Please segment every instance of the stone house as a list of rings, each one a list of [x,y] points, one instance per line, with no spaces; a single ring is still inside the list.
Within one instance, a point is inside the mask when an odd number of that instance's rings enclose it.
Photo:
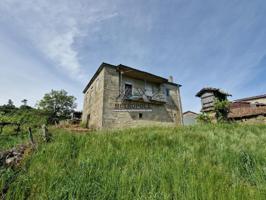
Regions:
[[[180,94],[180,89],[181,85],[174,83],[171,76],[169,80],[162,77],[132,68],[121,64],[117,66],[105,63],[102,63],[84,90],[84,99],[82,121],[87,127],[92,129],[128,127],[152,124],[172,124],[179,125],[183,124],[182,110]]]
[[[262,104],[266,105],[266,94],[262,94],[264,95],[261,95],[249,97],[244,98],[235,100],[234,102],[248,102],[252,104]]]
[[[264,123],[266,123],[266,95],[258,95],[260,96],[249,97],[232,101],[229,106],[229,112],[227,115],[228,120],[238,122]],[[215,116],[214,105],[215,99],[224,100],[228,98],[226,97],[231,96],[231,95],[225,92],[220,89],[209,87],[205,88],[204,88],[197,93],[196,96],[201,98],[202,107],[201,111],[207,113],[211,118],[214,123],[215,121]]]
[[[230,105],[230,111],[228,117],[230,120],[234,121],[245,122],[250,123],[248,122],[255,123],[266,123],[266,94],[263,95],[255,96],[234,100]]]
[[[194,112],[190,111],[187,111],[183,113],[183,121],[184,125],[194,125],[198,122],[197,121],[198,114]]]

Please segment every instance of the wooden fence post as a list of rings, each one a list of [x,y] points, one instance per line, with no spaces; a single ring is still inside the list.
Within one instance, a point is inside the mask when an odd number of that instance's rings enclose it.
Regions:
[[[43,138],[45,142],[49,142],[49,135],[48,130],[45,124],[43,124],[42,127],[42,132]]]
[[[28,129],[30,142],[33,146],[34,144],[33,135],[32,134],[32,130],[30,126]]]
[[[20,124],[18,122],[16,132],[17,136],[18,134],[21,130],[20,128]]]

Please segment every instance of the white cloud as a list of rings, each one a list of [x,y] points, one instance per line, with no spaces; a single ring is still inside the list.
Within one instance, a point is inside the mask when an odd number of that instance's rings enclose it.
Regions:
[[[95,3],[95,1],[72,1],[60,0],[56,1],[50,0],[29,0],[25,1],[17,0],[2,0],[0,3],[0,17],[4,20],[9,21],[25,38],[31,42],[33,46],[37,48],[44,56],[52,61],[56,67],[62,69],[73,78],[79,80],[83,77],[82,68],[78,58],[79,53],[75,46],[75,41],[79,39],[82,35],[86,35],[91,30],[95,27],[98,22],[111,18],[116,16],[115,8],[113,8],[107,0],[100,3]]]

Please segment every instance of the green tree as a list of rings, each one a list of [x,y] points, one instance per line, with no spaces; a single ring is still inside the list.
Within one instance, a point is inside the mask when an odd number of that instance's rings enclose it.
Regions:
[[[220,100],[216,99],[214,105],[215,112],[217,121],[220,122],[226,122],[228,119],[228,115],[230,108],[230,102],[227,100]]]
[[[53,122],[61,119],[65,119],[69,117],[71,113],[72,112],[73,112],[77,105],[75,104],[76,99],[74,96],[68,95],[68,94],[65,90],[61,90],[57,91],[55,90],[53,90],[49,93],[45,94],[42,100],[41,99],[37,105],[38,107],[39,108],[46,111],[50,113],[50,117]]]
[[[12,100],[10,98],[7,103],[7,104],[0,106],[0,112],[3,114],[11,113],[15,111],[17,109]]]
[[[30,106],[28,106],[28,100],[26,99],[24,99],[21,101],[22,105],[21,104],[20,109],[26,110],[27,109],[34,109]]]
[[[27,105],[28,100],[26,99],[24,99],[21,101],[24,106],[28,106]]]
[[[197,116],[197,122],[199,123],[203,123],[203,124],[207,123],[211,123],[211,119],[209,115],[207,113],[203,112]]]
[[[10,99],[9,98],[7,105],[9,108],[15,108],[15,106],[12,100]]]

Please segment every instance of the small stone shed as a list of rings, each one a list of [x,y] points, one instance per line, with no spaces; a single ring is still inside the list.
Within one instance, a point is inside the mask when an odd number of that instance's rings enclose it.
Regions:
[[[230,103],[229,111],[228,116],[227,116],[229,120],[239,122],[263,123],[266,123],[266,94],[262,95],[254,96],[235,100],[231,102]],[[201,98],[202,109],[200,110],[203,112],[208,113],[212,120],[215,121],[215,117],[214,106],[215,99],[223,100],[227,99],[228,96],[232,96],[230,94],[220,89],[211,87],[206,87],[202,89],[196,94],[196,96]]]
[[[232,95],[218,88],[209,87],[205,87],[199,91],[195,96],[201,98],[202,109],[200,110],[203,112],[212,112],[214,111],[214,107],[215,99],[222,100],[226,100],[228,96],[232,96]]]

